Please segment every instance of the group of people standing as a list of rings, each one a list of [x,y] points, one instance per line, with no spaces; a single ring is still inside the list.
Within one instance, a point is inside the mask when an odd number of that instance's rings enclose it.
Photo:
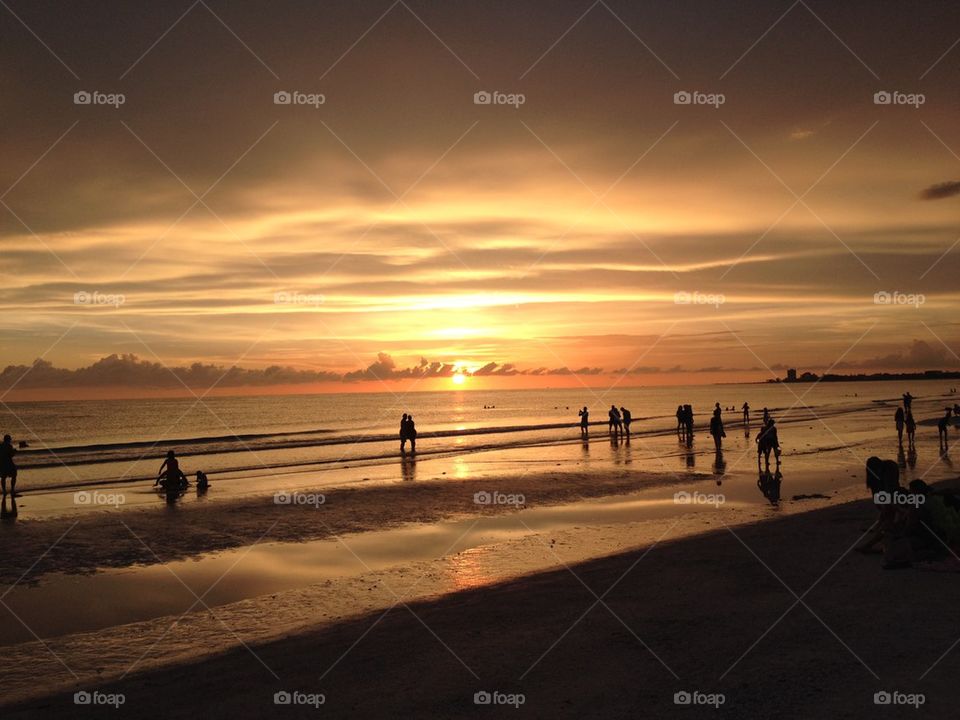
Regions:
[[[400,445],[400,449],[402,454],[406,452],[406,444],[409,440],[411,453],[416,453],[416,446],[417,432],[413,416],[404,412],[401,419],[399,431]]]
[[[608,414],[608,430],[611,435],[615,436],[619,435],[630,436],[630,428],[632,421],[632,415],[631,411],[622,406],[618,408],[614,405],[611,405]],[[580,429],[582,437],[588,437],[589,433],[589,408],[585,405],[578,413],[580,421]]]

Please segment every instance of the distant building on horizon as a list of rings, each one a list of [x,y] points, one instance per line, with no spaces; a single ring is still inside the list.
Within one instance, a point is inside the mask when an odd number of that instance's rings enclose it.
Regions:
[[[797,378],[797,371],[794,367],[787,370],[786,382],[796,382]]]

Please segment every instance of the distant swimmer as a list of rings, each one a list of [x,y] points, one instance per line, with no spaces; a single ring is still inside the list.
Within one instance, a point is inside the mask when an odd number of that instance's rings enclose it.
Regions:
[[[620,408],[622,418],[623,426],[626,435],[629,437],[630,433],[630,427],[632,420],[632,415],[630,411],[624,407]]]
[[[17,467],[14,457],[18,450],[13,445],[11,436],[7,433],[0,444],[0,486],[2,486],[2,495],[6,496],[7,492],[6,485],[7,478],[10,478],[11,483],[10,492],[14,496],[17,478]]]
[[[905,414],[903,408],[898,407],[895,413],[895,419],[894,417],[898,439],[898,445],[902,447],[903,441],[903,436],[905,425]]]
[[[579,411],[581,435],[585,436],[588,434],[589,420],[589,411],[587,406],[585,406]]]
[[[748,402],[744,402],[742,408],[743,416],[743,420],[745,424],[749,424],[750,420],[750,414],[749,416],[750,408]]]

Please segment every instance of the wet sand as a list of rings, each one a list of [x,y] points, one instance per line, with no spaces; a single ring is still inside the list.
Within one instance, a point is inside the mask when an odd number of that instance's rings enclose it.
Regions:
[[[194,718],[201,705],[206,716],[240,718],[317,716],[314,707],[275,707],[275,691],[324,694],[323,715],[333,717],[465,717],[477,715],[547,717],[715,717],[842,718],[883,717],[954,717],[954,682],[960,655],[948,651],[960,635],[954,609],[960,575],[911,570],[882,571],[879,557],[850,552],[875,514],[869,502],[857,501],[728,528],[721,520],[708,533],[676,539],[674,520],[652,521],[645,546],[486,587],[474,588],[348,618],[273,641],[237,646],[205,660],[133,673],[120,683],[84,683],[81,688],[125,695],[123,710],[139,717]],[[98,708],[87,715],[68,692],[6,709],[4,717],[102,716],[114,710]],[[876,707],[873,696],[878,691],[926,694],[924,707]],[[481,691],[524,694],[521,708],[475,706],[474,694]],[[675,706],[674,692],[724,693],[720,708]]]

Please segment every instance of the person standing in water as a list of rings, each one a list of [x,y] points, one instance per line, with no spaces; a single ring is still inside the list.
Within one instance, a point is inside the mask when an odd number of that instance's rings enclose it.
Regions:
[[[902,397],[904,410],[908,412],[912,410],[912,402],[913,396],[908,392],[904,393]]]
[[[677,425],[677,434],[679,439],[683,440],[685,431],[684,409],[682,405],[678,405],[676,413]]]
[[[745,401],[742,407],[743,417],[743,422],[748,425],[750,421],[750,417],[749,413],[750,409],[749,403]]]
[[[405,412],[401,418],[399,430],[400,447],[401,453],[405,453],[406,447],[406,443],[408,439],[408,416]]]
[[[630,425],[632,421],[632,415],[630,411],[624,407],[621,407],[620,409],[622,417],[623,426],[625,434],[628,438],[630,435]]]
[[[622,428],[622,423],[619,411],[614,405],[611,405],[608,415],[609,419],[608,424],[608,429],[611,434],[618,434]]]
[[[6,496],[7,492],[6,487],[6,481],[9,476],[11,483],[11,494],[15,496],[15,489],[17,477],[17,467],[14,459],[17,449],[13,446],[12,437],[7,433],[0,445],[0,485],[2,485],[2,495]]]
[[[944,452],[948,452],[948,430],[951,423],[952,408],[945,408],[945,415],[938,422],[938,438],[941,448]]]
[[[588,435],[589,417],[589,411],[587,406],[584,406],[579,412],[580,421],[580,425],[581,435],[585,437]]]
[[[416,452],[416,445],[417,431],[415,425],[414,420],[412,415],[407,415],[407,436],[411,445],[411,452],[412,454]]]
[[[910,410],[906,412],[905,424],[908,441],[908,448],[913,449],[915,448],[915,442],[916,422]]]
[[[719,407],[716,407],[710,422],[710,433],[714,440],[716,452],[719,454],[722,449],[722,439],[725,435],[721,415],[721,411]]]
[[[905,414],[903,408],[897,408],[895,415],[895,422],[898,438],[898,444],[901,448],[903,444],[903,435],[905,423]]]

